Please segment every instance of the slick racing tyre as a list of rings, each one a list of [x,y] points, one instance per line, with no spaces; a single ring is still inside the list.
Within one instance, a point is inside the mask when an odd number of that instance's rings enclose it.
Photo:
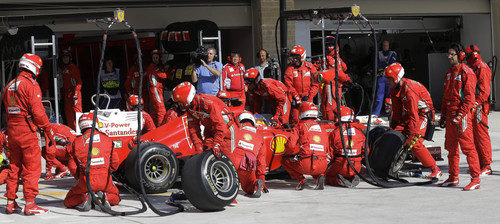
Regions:
[[[171,149],[162,144],[149,142],[140,144],[141,151],[140,160],[140,170],[137,170],[136,165],[136,156],[137,150],[132,150],[124,162],[125,167],[124,168],[122,174],[130,185],[132,187],[140,192],[140,185],[141,181],[138,180],[138,172],[142,172],[143,183],[146,193],[159,193],[166,192],[174,183],[178,175],[179,169],[177,158]]]
[[[396,177],[397,172],[402,168],[405,159],[409,150],[403,147],[406,139],[404,135],[397,131],[393,130],[389,130],[384,133],[373,143],[373,147],[370,151],[369,159],[371,168],[372,168],[377,176],[384,179],[388,179],[388,177]]]
[[[389,128],[384,126],[378,126],[380,127],[376,127],[369,131],[369,143],[368,143],[370,148],[373,148],[373,145],[379,137],[383,135]]]
[[[224,155],[220,158],[215,157],[212,151],[206,151],[187,160],[182,171],[182,183],[185,194],[189,201],[197,208],[203,211],[219,211],[234,201],[238,193],[239,187],[239,182],[236,169],[228,157]]]

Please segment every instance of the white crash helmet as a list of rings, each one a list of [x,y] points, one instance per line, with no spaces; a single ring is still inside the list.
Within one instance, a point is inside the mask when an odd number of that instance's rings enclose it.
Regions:
[[[254,116],[251,112],[247,111],[243,111],[243,113],[242,111],[238,117],[238,122],[241,123],[246,121],[250,121],[254,127],[256,123],[256,121]]]

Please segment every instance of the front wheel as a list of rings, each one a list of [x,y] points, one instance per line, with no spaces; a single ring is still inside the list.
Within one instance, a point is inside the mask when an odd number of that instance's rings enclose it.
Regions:
[[[183,168],[182,175],[182,186],[188,200],[197,208],[203,211],[219,211],[234,201],[238,193],[239,187],[239,182],[236,169],[228,157],[224,155],[220,158],[215,157],[212,151],[206,151],[187,160]]]

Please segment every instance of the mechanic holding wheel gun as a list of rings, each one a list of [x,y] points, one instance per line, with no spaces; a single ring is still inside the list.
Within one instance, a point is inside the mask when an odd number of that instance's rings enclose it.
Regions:
[[[341,116],[335,116],[340,118],[342,122],[342,135],[336,122],[336,128],[331,132],[329,141],[330,143],[330,157],[332,161],[325,174],[326,178],[326,183],[330,185],[352,188],[359,184],[359,179],[354,170],[352,170],[347,160],[348,155],[350,161],[355,169],[360,173],[361,167],[361,162],[364,156],[365,144],[365,136],[362,131],[366,129],[366,127],[358,121],[354,119],[354,113],[351,108],[341,106]],[[347,155],[346,155],[342,145],[341,136],[343,136]]]
[[[263,146],[264,142],[264,139],[255,126],[256,121],[254,115],[248,111],[243,111],[238,117],[238,121],[241,129],[237,130],[235,139],[236,143],[236,148],[231,151],[223,151],[231,160],[237,169],[238,175],[243,191],[252,196],[257,198],[261,196],[261,192],[263,191],[267,193],[267,189],[265,187],[266,152]]]
[[[41,151],[37,134],[37,129],[41,129],[45,132],[50,132],[50,123],[41,101],[42,97],[41,91],[36,79],[39,74],[43,63],[39,56],[27,53],[22,56],[19,62],[20,74],[13,80],[7,84],[3,92],[2,100],[6,110],[7,130],[9,141],[10,170],[8,175],[6,191],[7,205],[5,209],[5,214],[10,214],[21,211],[20,206],[16,203],[17,193],[19,186],[19,179],[22,178],[24,198],[26,202],[24,211],[25,215],[34,215],[48,212],[48,210],[37,206],[34,201],[35,198],[38,194],[38,181],[41,175]]]
[[[119,191],[112,181],[111,172],[117,169],[119,165],[119,160],[118,155],[114,149],[112,140],[107,135],[102,132],[95,130],[92,147],[91,156],[91,161],[89,173],[90,180],[87,180],[85,176],[91,131],[94,113],[84,113],[79,119],[79,125],[82,135],[78,136],[71,145],[70,152],[71,158],[68,165],[72,174],[78,181],[77,185],[73,186],[68,193],[64,201],[64,205],[69,208],[76,208],[82,211],[86,212],[90,210],[92,206],[92,198],[87,188],[87,181],[90,181],[91,186],[96,195],[106,207],[110,208],[110,206],[116,205],[120,202]],[[96,124],[99,123],[97,119]]]
[[[212,150],[217,157],[221,157],[221,152],[229,150],[230,151],[234,151],[234,139],[230,139],[234,132],[234,119],[232,115],[230,115],[227,107],[224,102],[215,96],[206,94],[196,94],[196,89],[190,82],[184,82],[174,87],[172,94],[174,102],[178,103],[180,107],[187,109],[187,118],[189,134],[194,144],[195,150],[199,153],[206,150]],[[204,125],[204,131],[202,134],[200,125]]]
[[[449,176],[447,180],[439,185],[445,187],[456,186],[459,182],[459,162],[460,158],[459,151],[459,144],[462,151],[466,156],[469,167],[469,171],[472,178],[470,183],[462,189],[465,190],[472,190],[480,188],[480,166],[477,152],[474,145],[473,129],[472,124],[472,115],[471,110],[475,102],[476,76],[472,70],[462,62],[465,58],[465,53],[461,45],[457,44],[452,44],[448,51],[448,58],[452,67],[446,73],[444,85],[444,91],[441,110],[442,116],[440,122],[441,127],[446,126],[445,141],[445,149],[449,151],[448,157],[449,169]]]
[[[249,87],[248,89],[253,97],[264,97],[269,100],[274,114],[270,121],[274,126],[280,126],[289,123],[290,110],[291,108],[290,101],[288,97],[288,90],[286,86],[281,82],[277,80],[269,78],[262,78],[257,69],[251,68],[244,74],[245,82]],[[252,104],[251,111],[254,112],[260,111],[262,107],[262,101],[252,99]]]
[[[492,162],[492,153],[491,140],[488,131],[488,116],[490,108],[490,102],[489,97],[491,89],[491,78],[492,74],[488,65],[483,61],[482,61],[479,49],[476,45],[471,45],[465,49],[466,57],[468,66],[473,69],[474,73],[476,74],[477,80],[475,103],[472,110],[472,123],[474,138],[474,143],[478,153],[481,171],[480,175],[491,175],[492,171],[490,165]]]
[[[325,178],[324,174],[327,168],[328,164],[327,156],[329,148],[329,143],[328,134],[317,122],[318,110],[317,106],[310,102],[305,102],[300,105],[299,123],[292,130],[289,141],[285,145],[285,151],[282,160],[282,167],[289,173],[291,177],[299,181],[296,190],[302,190],[305,188],[306,178],[302,175],[312,175],[316,182],[315,190],[324,190]]]
[[[404,78],[404,69],[401,64],[396,62],[386,67],[384,71],[384,77],[387,78],[390,88],[390,96],[392,104],[392,110],[390,126],[394,129],[403,133],[406,137],[406,141],[404,145],[410,148],[413,155],[421,162],[424,167],[431,168],[431,173],[427,178],[439,178],[442,174],[434,159],[428,150],[423,144],[424,137],[429,123],[432,123],[434,119],[433,110],[434,110],[432,100],[428,91],[423,85],[416,81],[410,79]]]
[[[305,61],[306,57],[306,50],[302,46],[298,45],[291,48],[290,54],[291,62],[285,72],[284,79],[285,84],[288,89],[292,99],[291,114],[291,122],[290,122],[292,126],[296,125],[299,121],[299,107],[302,102],[313,102],[313,98],[317,95],[319,87],[317,83],[312,82],[311,77],[312,74],[318,72],[312,63]]]

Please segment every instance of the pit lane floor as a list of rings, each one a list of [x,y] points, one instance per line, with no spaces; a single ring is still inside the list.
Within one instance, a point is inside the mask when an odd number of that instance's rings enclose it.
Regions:
[[[490,131],[493,148],[493,175],[482,178],[481,189],[470,192],[465,192],[461,190],[469,181],[468,169],[465,157],[461,155],[461,166],[460,186],[451,188],[442,188],[435,185],[387,189],[376,188],[362,181],[356,189],[350,189],[327,186],[323,191],[312,191],[313,181],[309,181],[309,187],[300,192],[294,190],[296,182],[292,181],[273,180],[267,182],[270,192],[257,199],[247,197],[241,193],[237,198],[238,204],[234,207],[227,207],[225,211],[209,213],[199,211],[187,202],[183,202],[187,209],[182,213],[166,217],[159,217],[150,210],[145,213],[133,216],[123,217],[113,217],[95,210],[85,213],[65,208],[62,202],[68,190],[75,182],[73,178],[67,177],[61,180],[48,181],[40,180],[40,194],[36,201],[40,205],[52,211],[48,214],[40,215],[30,217],[18,214],[8,215],[0,215],[0,223],[26,223],[30,222],[47,223],[163,223],[274,223],[457,223],[497,223],[500,218],[500,161],[500,112],[493,112],[490,116]],[[112,207],[116,210],[123,211],[139,208],[140,204],[122,188],[122,200],[119,206]],[[434,138],[436,142],[426,142],[425,145],[443,146],[444,140],[444,130],[437,130]],[[442,154],[444,161],[438,161],[438,165],[445,173],[440,182],[447,178],[447,152],[443,149]],[[166,194],[150,197],[158,207],[165,208]],[[4,209],[6,201],[3,195],[5,191],[5,185],[1,185],[0,190],[0,212]],[[18,200],[23,207],[24,200]],[[22,197],[22,192],[17,194]]]

